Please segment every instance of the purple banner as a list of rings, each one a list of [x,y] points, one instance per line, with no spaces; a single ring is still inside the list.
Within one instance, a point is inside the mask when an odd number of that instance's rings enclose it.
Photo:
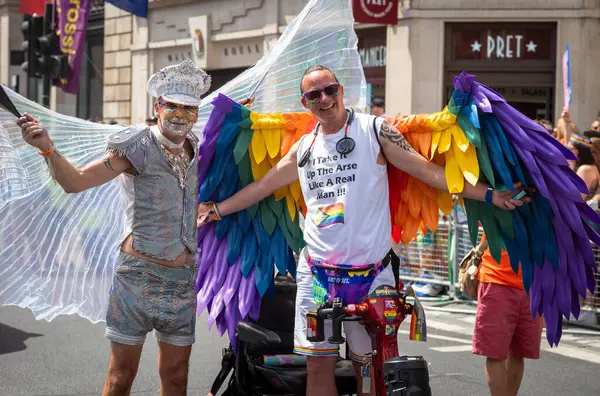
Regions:
[[[84,56],[86,32],[91,4],[91,0],[56,0],[56,4],[58,17],[58,32],[61,51],[67,56],[70,70],[68,77],[60,80],[55,80],[54,85],[60,87],[67,93],[78,94],[78,87],[81,63]]]

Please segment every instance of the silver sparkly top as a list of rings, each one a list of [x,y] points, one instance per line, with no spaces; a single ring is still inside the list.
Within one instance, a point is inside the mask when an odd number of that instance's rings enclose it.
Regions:
[[[150,128],[143,125],[129,127],[109,137],[107,151],[127,158],[135,169],[135,175],[125,173],[120,176],[126,204],[127,227],[122,237],[132,234],[134,250],[152,257],[172,261],[187,249],[193,253],[197,248],[197,229],[196,225],[198,204],[197,200],[198,184],[197,160],[198,138],[191,133],[186,136],[194,149],[193,157],[181,164],[181,168],[174,168]]]

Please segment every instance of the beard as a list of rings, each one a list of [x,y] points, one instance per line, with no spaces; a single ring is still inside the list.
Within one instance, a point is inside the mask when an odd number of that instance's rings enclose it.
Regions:
[[[163,118],[162,120],[162,126],[165,131],[166,132],[176,136],[184,136],[188,134],[191,130],[194,124],[186,120],[180,119],[167,120]]]

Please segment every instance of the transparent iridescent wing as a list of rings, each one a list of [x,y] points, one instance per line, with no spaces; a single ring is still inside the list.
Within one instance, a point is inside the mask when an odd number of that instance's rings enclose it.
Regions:
[[[298,17],[292,21],[274,48],[256,66],[225,86],[219,94],[210,97],[213,108],[200,145],[199,201],[222,201],[250,183],[263,177],[289,150],[294,142],[313,129],[316,121],[300,104],[300,81],[305,69],[312,64],[321,63],[331,68],[345,87],[345,105],[364,110],[365,100],[365,81],[356,47],[357,42],[348,1],[310,1]],[[208,327],[215,326],[221,335],[226,332],[235,346],[235,328],[238,322],[249,317],[256,318],[260,311],[261,300],[273,290],[273,280],[276,272],[295,275],[295,262],[293,252],[297,253],[304,243],[298,222],[303,203],[299,182],[276,191],[272,196],[247,210],[226,217],[221,221],[201,228],[199,237],[201,252],[198,282],[198,312],[208,309]],[[247,97],[266,72],[266,77],[256,94],[256,101],[249,110],[235,102]]]
[[[14,116],[0,109],[0,303],[30,308],[38,318],[51,319],[62,314],[77,314],[94,322],[104,320],[119,238],[124,230],[124,208],[119,181],[79,194],[68,195],[51,182],[42,158],[22,141]],[[301,111],[299,84],[303,71],[312,64],[321,63],[334,70],[345,88],[345,103],[359,110],[365,108],[366,86],[358,52],[349,2],[333,0],[311,0],[296,19],[292,20],[274,47],[257,64],[204,100],[194,132],[200,136],[219,93],[223,93],[236,101],[247,98],[261,81],[252,110],[261,113],[284,113]],[[103,156],[107,136],[120,127],[93,124],[75,118],[59,115],[32,103],[13,93],[8,93],[21,112],[28,111],[45,123],[60,152],[79,167]],[[299,197],[297,188],[285,196]],[[271,139],[265,149],[276,147]],[[290,206],[289,198],[285,198],[285,205]],[[239,145],[238,154],[243,151]]]
[[[0,121],[0,303],[30,308],[37,318],[50,320],[61,314],[77,314],[94,322],[103,321],[116,254],[116,243],[124,229],[124,209],[118,180],[80,194],[68,195],[50,178],[47,167],[42,157],[23,141],[13,115],[1,109]],[[47,126],[56,145],[64,156],[77,166],[82,166],[102,157],[108,135],[123,127],[97,124],[55,113],[23,98],[10,90],[5,90],[20,112],[28,112],[40,120]]]

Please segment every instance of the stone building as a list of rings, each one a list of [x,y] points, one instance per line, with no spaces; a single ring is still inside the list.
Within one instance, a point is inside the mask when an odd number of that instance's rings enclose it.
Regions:
[[[431,0],[399,0],[398,24],[394,26],[356,25],[359,49],[371,95],[385,97],[388,115],[436,111],[443,107],[451,93],[453,76],[463,70],[478,76],[479,80],[498,90],[514,105],[529,116],[556,120],[563,107],[563,96],[561,59],[566,45],[570,44],[573,99],[571,106],[572,118],[585,129],[600,111],[600,81],[597,77],[597,64],[600,59],[600,0],[534,0],[526,2],[515,0],[449,0],[442,2]],[[203,38],[202,56],[195,61],[212,75],[215,90],[255,63],[275,42],[287,24],[306,5],[306,0],[150,0],[148,19],[133,17],[107,4],[105,27],[105,64],[104,119],[117,118],[122,122],[140,122],[152,113],[151,100],[144,92],[144,83],[153,72],[164,66],[195,55],[193,47]]]
[[[571,115],[581,129],[587,128],[600,111],[600,80],[596,77],[600,58],[600,0],[487,0],[483,1],[467,0],[399,0],[398,25],[356,25],[361,57],[371,96],[385,97],[388,115],[436,111],[443,107],[451,92],[453,76],[464,70],[477,75],[479,80],[499,91],[515,106],[530,117],[543,117],[555,121],[563,108],[562,55],[568,43],[571,51],[572,104]],[[115,119],[122,123],[140,123],[152,113],[152,103],[145,93],[145,84],[150,75],[163,66],[192,57],[213,76],[213,90],[218,88],[258,61],[276,41],[289,21],[301,11],[308,0],[150,0],[148,19],[135,17],[101,0],[92,0],[96,10],[90,17],[87,54],[82,69],[82,87],[77,97],[54,91],[51,104],[57,111],[85,118]],[[19,74],[23,93],[23,78],[18,61],[22,35],[20,31],[22,16],[18,14],[19,0],[0,0],[0,82],[10,86]],[[96,26],[97,15],[104,15],[104,28]]]
[[[489,0],[485,1],[467,0],[413,0],[401,2],[398,25],[387,29],[387,55],[386,94],[389,114],[427,112],[439,109],[446,103],[451,91],[453,76],[463,71],[477,75],[480,81],[494,88],[505,96],[509,102],[530,117],[544,117],[554,121],[559,117],[563,107],[562,58],[566,45],[570,45],[572,89],[571,118],[583,129],[588,129],[592,121],[600,115],[600,80],[597,75],[600,58],[600,1],[562,0]]]
[[[19,10],[20,0],[0,0],[0,83],[12,88],[19,88],[22,92],[26,92],[26,74],[21,72],[20,66],[24,59],[21,49],[21,44],[23,40],[23,36],[20,29],[23,21],[23,17]]]
[[[202,59],[196,59],[197,64],[207,70],[212,76],[212,89],[218,88],[258,61],[275,42],[289,21],[300,12],[306,2],[302,0],[209,0],[203,1],[181,0],[150,0],[148,19],[135,17],[106,3],[105,45],[104,120],[115,119],[124,123],[139,123],[152,114],[152,100],[145,92],[146,81],[157,70],[167,65],[176,63],[188,58],[196,58],[193,46],[201,36],[204,42]]]
[[[50,94],[50,107],[61,113],[85,119],[98,120],[102,118],[102,105],[104,45],[104,0],[92,0],[86,33],[85,54],[83,58],[80,74],[79,91],[77,95],[65,94],[59,89],[52,88]],[[21,69],[21,65],[24,60],[24,55],[21,48],[24,38],[21,28],[24,18],[20,11],[20,0],[0,0],[0,82],[18,92],[23,96],[27,96],[27,84],[31,83],[37,85],[37,101],[41,102],[41,79],[33,79],[29,82],[26,74]]]

